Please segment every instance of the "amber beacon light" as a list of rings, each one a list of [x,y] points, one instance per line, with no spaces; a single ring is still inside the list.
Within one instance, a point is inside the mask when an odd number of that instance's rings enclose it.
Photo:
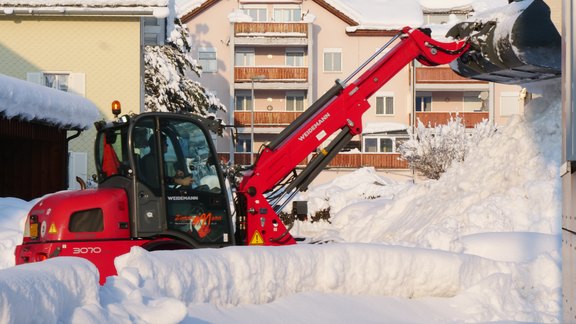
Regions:
[[[121,104],[118,100],[114,100],[111,105],[112,111],[115,117],[119,117],[118,116],[121,112]]]

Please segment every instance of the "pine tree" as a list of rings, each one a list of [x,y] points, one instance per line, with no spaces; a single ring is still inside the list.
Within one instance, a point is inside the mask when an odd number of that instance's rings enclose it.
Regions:
[[[145,111],[162,111],[191,113],[205,117],[214,117],[218,110],[226,111],[225,106],[211,93],[198,82],[189,78],[186,74],[193,73],[200,78],[202,72],[201,67],[190,54],[191,48],[191,38],[187,27],[182,25],[179,19],[176,19],[173,30],[167,40],[166,44],[162,46],[145,46],[144,54],[145,68]]]

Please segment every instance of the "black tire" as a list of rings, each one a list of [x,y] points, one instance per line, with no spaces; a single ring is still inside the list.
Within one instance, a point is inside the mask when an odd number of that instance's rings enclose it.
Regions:
[[[154,241],[143,246],[142,246],[145,250],[149,251],[172,250],[192,249],[195,248],[191,245],[187,243],[177,240],[160,240],[158,241]]]

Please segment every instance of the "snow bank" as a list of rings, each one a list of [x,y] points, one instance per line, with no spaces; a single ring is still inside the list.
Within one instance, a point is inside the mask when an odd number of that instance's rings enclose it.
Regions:
[[[546,302],[555,299],[559,292],[560,264],[552,255],[541,255],[533,262],[527,263],[499,262],[475,256],[424,249],[374,244],[349,244],[303,245],[284,247],[234,247],[216,250],[168,251],[147,252],[140,248],[133,248],[130,253],[117,259],[119,277],[107,283],[105,288],[119,287],[129,295],[136,295],[152,300],[165,296],[181,301],[189,307],[205,303],[226,307],[248,304],[261,304],[270,303],[288,296],[313,292],[334,295],[393,296],[412,299],[466,295],[477,300],[478,308],[468,310],[467,315],[476,317],[481,321],[491,320],[485,314],[484,309],[514,310],[513,319],[531,321],[551,321],[559,310],[558,304]],[[510,318],[510,314],[503,313],[501,319]],[[115,307],[122,307],[123,300]],[[521,315],[527,311],[532,315]],[[553,315],[543,317],[541,313]]]
[[[87,260],[79,258],[62,257],[47,260],[41,263],[21,265],[0,271],[0,323],[69,323],[76,308],[84,305],[99,304],[99,275],[95,266]]]
[[[35,203],[25,201],[17,198],[0,198],[0,209],[2,212],[0,215],[0,269],[3,269],[11,267],[15,265],[14,251],[17,245],[21,243],[22,241],[24,225],[28,212]]]

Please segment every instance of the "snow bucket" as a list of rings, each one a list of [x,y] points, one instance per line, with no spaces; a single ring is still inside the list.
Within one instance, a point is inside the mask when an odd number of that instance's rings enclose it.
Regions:
[[[446,36],[459,39],[468,38],[472,49],[450,64],[451,68],[460,75],[469,78],[500,83],[513,84],[519,84],[560,77],[561,73],[561,37],[550,19],[550,8],[541,0],[515,1],[506,6],[492,12],[487,12],[473,21],[460,23],[451,28]]]

